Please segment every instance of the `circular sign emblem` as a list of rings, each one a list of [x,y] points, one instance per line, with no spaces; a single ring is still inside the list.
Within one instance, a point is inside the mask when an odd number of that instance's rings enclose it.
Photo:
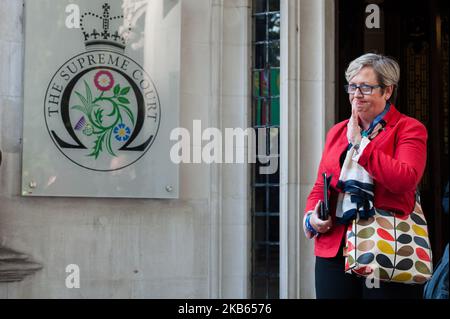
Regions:
[[[141,66],[131,59],[120,53],[106,50],[94,50],[73,57],[60,68],[53,77],[47,89],[45,100],[45,118],[48,131],[57,148],[70,160],[76,164],[87,169],[97,171],[113,171],[122,169],[138,161],[149,150],[155,139],[158,132],[161,116],[160,104],[157,91],[151,79]]]

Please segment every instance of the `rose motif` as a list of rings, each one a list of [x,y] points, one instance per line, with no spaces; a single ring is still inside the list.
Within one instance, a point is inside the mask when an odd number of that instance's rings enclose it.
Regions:
[[[94,78],[94,83],[97,88],[101,91],[105,92],[110,90],[114,85],[114,79],[112,74],[108,71],[103,70],[98,72],[97,72]]]

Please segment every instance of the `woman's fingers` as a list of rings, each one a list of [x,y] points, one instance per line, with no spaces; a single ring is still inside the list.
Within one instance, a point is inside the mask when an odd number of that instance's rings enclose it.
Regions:
[[[329,216],[328,220],[324,221],[321,220],[318,216],[319,216],[319,212],[321,200],[320,199],[317,203],[313,214],[312,214],[310,222],[314,229],[320,233],[324,233],[328,232],[331,228],[332,227],[332,223],[331,216]]]
[[[319,213],[320,205],[322,201],[320,200],[319,200],[316,205],[314,211],[317,216],[319,215]]]
[[[356,128],[358,125],[359,127],[358,118],[358,110],[357,112],[356,108],[352,108],[352,113],[350,121],[352,125]]]
[[[317,227],[317,231],[321,233],[325,233],[329,231],[330,230],[332,226],[331,217],[328,217],[330,218],[326,221],[322,221],[319,219],[316,225]]]
[[[347,138],[349,142],[349,143],[354,144],[360,140],[361,128],[360,129],[358,118],[359,120],[358,113],[356,109],[357,108],[352,107],[352,113],[349,121],[347,127]]]

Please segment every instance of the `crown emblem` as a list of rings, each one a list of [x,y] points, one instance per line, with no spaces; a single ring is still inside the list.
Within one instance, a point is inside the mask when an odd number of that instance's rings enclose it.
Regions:
[[[107,2],[102,6],[103,12],[101,15],[93,12],[87,12],[83,13],[80,19],[80,25],[84,38],[85,45],[88,50],[91,46],[105,45],[112,46],[124,50],[131,31],[131,25],[129,24],[125,27],[124,15],[111,16],[111,7]]]

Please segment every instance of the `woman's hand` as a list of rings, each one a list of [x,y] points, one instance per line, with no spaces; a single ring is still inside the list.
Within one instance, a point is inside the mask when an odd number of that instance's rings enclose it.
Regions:
[[[349,142],[353,145],[359,144],[360,143],[362,139],[361,132],[361,127],[359,126],[358,119],[358,113],[356,109],[357,108],[352,107],[352,114],[347,126],[347,137]]]
[[[319,233],[326,233],[331,229],[332,225],[331,215],[326,221],[321,220],[319,217],[320,203],[323,202],[319,200],[310,218],[310,223],[313,228]]]

